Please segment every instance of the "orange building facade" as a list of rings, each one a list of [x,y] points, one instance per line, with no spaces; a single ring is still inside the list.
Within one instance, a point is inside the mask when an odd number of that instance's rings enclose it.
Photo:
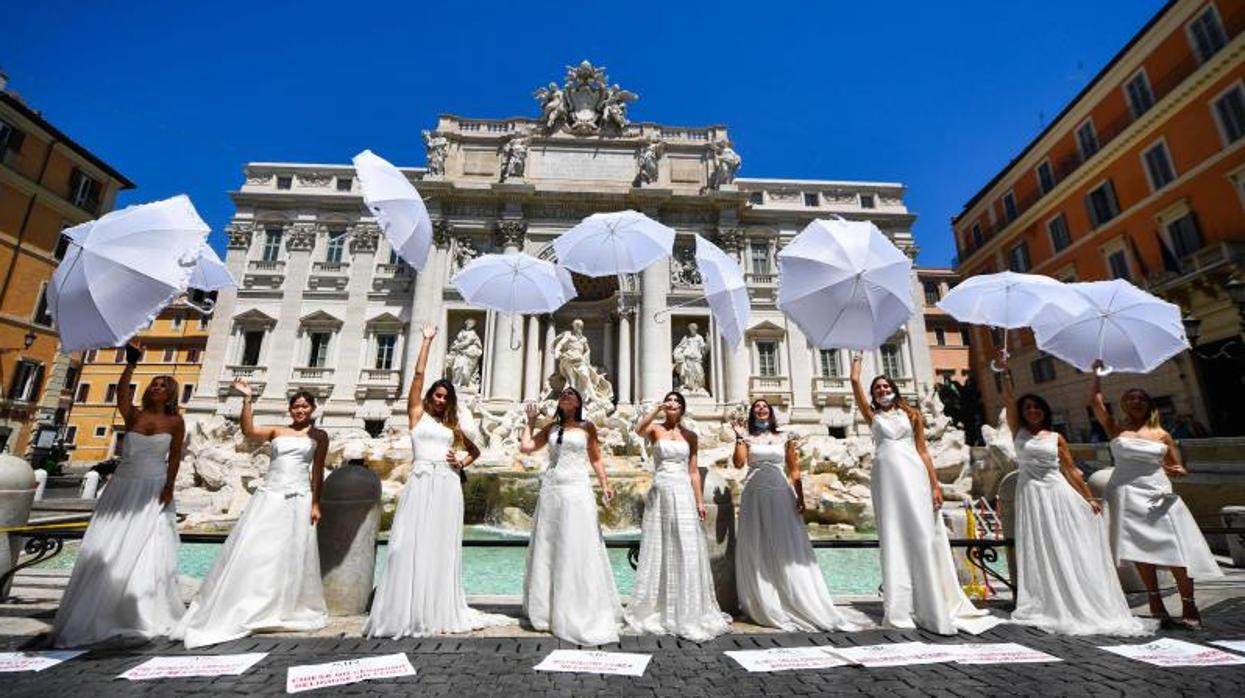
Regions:
[[[118,192],[135,186],[112,167],[61,132],[7,89],[7,79],[0,73],[0,452],[28,453],[34,425],[63,426],[79,367],[75,358],[59,353],[60,345],[46,303],[46,286],[57,264],[64,255],[67,244],[60,232],[64,229],[95,218],[112,209]]]
[[[958,283],[959,275],[953,269],[919,268],[915,271],[921,285],[927,342],[930,351],[933,373],[938,383],[950,380],[963,384],[970,375],[970,335],[968,326],[962,324],[935,305]]]
[[[1181,306],[1194,351],[1175,357],[1149,375],[1114,375],[1104,381],[1110,399],[1127,387],[1139,386],[1154,396],[1169,426],[1190,432],[1206,426],[1216,435],[1245,434],[1245,412],[1239,399],[1245,367],[1245,344],[1241,343],[1245,296],[1240,286],[1245,255],[1245,2],[1234,0],[1176,0],[1166,5],[1011,163],[968,202],[952,222],[959,256],[957,271],[964,277],[1009,269],[1077,281],[1124,278]],[[1051,401],[1057,426],[1075,441],[1101,438],[1086,409],[1088,377],[1037,350],[1028,331],[1010,334],[1011,365],[1018,392],[1037,392]],[[981,386],[988,416],[1001,409],[998,381],[988,364],[1003,335],[974,327],[971,365]]]

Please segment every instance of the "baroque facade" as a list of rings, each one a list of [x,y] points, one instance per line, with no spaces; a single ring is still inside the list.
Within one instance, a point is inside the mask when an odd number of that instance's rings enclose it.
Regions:
[[[568,377],[562,360],[568,346],[585,347],[607,411],[659,399],[671,388],[688,387],[691,415],[714,420],[739,403],[765,396],[789,422],[805,431],[841,433],[852,426],[847,352],[818,352],[776,308],[778,250],[814,218],[870,219],[913,257],[916,251],[902,184],[735,177],[741,163],[724,126],[693,128],[629,121],[627,107],[638,97],[607,82],[604,71],[586,63],[568,68],[566,81],[537,91],[540,117],[493,120],[441,115],[434,131],[424,131],[427,167],[403,169],[427,202],[436,238],[425,268],[416,273],[394,256],[375,222],[366,212],[352,166],[250,162],[240,190],[230,193],[238,209],[228,229],[227,265],[241,284],[218,299],[192,415],[235,414],[241,402],[227,388],[236,375],[263,387],[257,407],[262,419],[277,419],[293,390],[310,390],[323,398],[319,421],[324,427],[378,429],[393,416],[399,426],[422,322],[440,325],[429,363],[429,375],[453,377],[483,426],[515,416],[522,400],[540,400]],[[511,318],[466,305],[450,282],[457,269],[480,254],[516,250],[554,260],[552,240],[593,212],[637,209],[677,230],[675,254],[635,276],[575,279],[579,297],[550,316]],[[739,258],[746,275],[754,313],[743,343],[733,350],[722,343],[703,298],[691,251],[698,233]],[[918,311],[891,342],[866,357],[866,373],[886,368],[906,393],[928,394],[933,380],[923,316]],[[911,282],[916,306],[921,305],[916,274]]]

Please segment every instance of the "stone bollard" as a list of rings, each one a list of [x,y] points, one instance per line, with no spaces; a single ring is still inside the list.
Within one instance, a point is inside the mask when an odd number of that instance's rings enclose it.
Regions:
[[[381,486],[379,477],[364,465],[360,459],[344,465],[331,473],[325,480],[321,497],[321,519],[317,527],[318,546],[324,595],[328,611],[331,616],[361,615],[366,611],[373,586],[376,556],[376,545],[381,513]]]
[[[1245,568],[1245,533],[1237,533],[1233,534],[1225,534],[1228,544],[1229,553],[1233,564],[1238,569]],[[1245,528],[1245,506],[1224,506],[1220,512],[1221,519],[1225,528]]]
[[[1016,491],[1019,475],[1019,471],[1011,471],[1002,477],[998,484],[997,492],[1000,522],[1004,533],[1004,537],[1014,539],[1016,534],[1015,522],[1016,518]],[[1009,577],[1018,590],[1019,579],[1016,561],[1016,548],[1008,549],[1007,561]]]
[[[0,529],[24,526],[28,523],[37,485],[34,471],[25,460],[9,454],[0,454]],[[0,575],[7,573],[16,565],[21,551],[23,536],[9,533],[0,533]],[[12,579],[0,589],[0,599],[7,599]]]
[[[739,607],[735,573],[735,508],[729,484],[714,468],[701,466],[701,472],[703,500],[705,504],[706,516],[702,525],[715,587],[715,596],[722,611],[731,614],[737,613]]]
[[[1103,507],[1102,516],[1107,517],[1108,531],[1113,531],[1114,524],[1106,497],[1106,487],[1114,470],[1113,466],[1094,471],[1086,481],[1094,497],[1102,499]],[[1117,571],[1123,590],[1126,594],[1143,594],[1147,591],[1132,562],[1122,561],[1117,567]],[[1161,590],[1174,587],[1174,580],[1168,570],[1159,567],[1158,574],[1158,584]],[[1109,539],[1114,546],[1114,535],[1109,533]]]
[[[83,478],[80,494],[80,498],[85,499],[95,499],[96,497],[100,478],[100,474],[93,470],[86,473]]]
[[[43,498],[47,482],[47,471],[42,469],[34,471],[36,486],[34,498],[37,501],[42,500]]]

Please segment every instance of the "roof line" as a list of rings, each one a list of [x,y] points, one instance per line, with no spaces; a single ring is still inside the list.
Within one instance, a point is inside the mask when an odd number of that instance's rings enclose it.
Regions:
[[[17,111],[24,117],[34,122],[52,136],[56,141],[64,144],[76,153],[121,183],[121,190],[134,189],[136,185],[117,170],[54,126],[38,112],[32,109],[19,99],[7,91],[0,90],[0,100]]]

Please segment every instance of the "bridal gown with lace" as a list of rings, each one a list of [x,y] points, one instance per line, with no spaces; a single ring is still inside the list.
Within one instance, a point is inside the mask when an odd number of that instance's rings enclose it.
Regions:
[[[737,525],[736,576],[738,597],[743,612],[756,623],[789,631],[852,630],[858,628],[834,604],[809,540],[802,517],[796,510],[795,494],[785,475],[786,436],[761,436],[748,438],[748,471],[745,477]]]
[[[166,433],[150,435],[130,431],[124,442],[121,462],[99,498],[53,624],[51,640],[55,647],[76,647],[114,638],[143,639],[171,635],[185,610],[179,594],[177,575],[177,553],[179,544],[173,504],[162,506],[158,501],[166,482],[167,462],[172,436]]]
[[[533,627],[580,645],[597,645],[617,642],[619,621],[622,615],[612,570],[599,527],[597,507],[589,476],[590,465],[587,453],[587,432],[581,429],[565,429],[559,445],[556,428],[550,437],[551,462],[543,475],[533,522],[525,574],[523,608]]]
[[[631,628],[644,633],[677,635],[695,641],[706,641],[729,630],[730,617],[721,612],[716,600],[706,545],[698,514],[689,471],[689,445],[687,441],[657,440],[652,448],[655,465],[653,482],[645,500],[640,553],[634,589],[625,613],[625,619]]]
[[[174,637],[183,638],[187,649],[225,642],[259,632],[315,630],[326,626],[327,612],[323,595],[316,531],[310,520],[311,504],[310,472],[317,442],[305,436],[284,435],[271,439],[272,457],[263,483],[255,492],[226,541]]]
[[[427,414],[422,414],[411,434],[414,462],[410,476],[400,496],[390,533],[385,571],[376,592],[364,633],[368,637],[402,638],[465,632],[491,626],[517,623],[516,619],[478,611],[467,606],[462,574],[462,540],[464,507],[461,482],[458,474],[446,461],[447,454],[454,446],[454,432]]]
[[[1190,577],[1200,579],[1219,577],[1223,574],[1187,505],[1173,492],[1171,482],[1162,468],[1167,447],[1164,443],[1135,437],[1119,436],[1109,444],[1115,465],[1106,487],[1115,560],[1148,563],[1164,567],[1185,567]]]
[[[1152,629],[1130,612],[1109,548],[1106,516],[1095,514],[1089,503],[1075,490],[1061,472],[1058,456],[1058,434],[1049,432],[1036,436],[1021,428],[1015,439],[1019,476],[1016,491],[1016,557],[1018,588],[1012,622],[1034,626],[1052,633],[1072,635],[1106,635],[1129,636],[1148,634]]]
[[[948,635],[956,633],[956,620],[987,615],[972,605],[959,584],[947,534],[940,513],[932,509],[932,491],[926,467],[916,450],[911,421],[906,413],[898,409],[875,411],[871,426],[875,444],[875,453],[870,486],[879,540],[883,581],[883,625],[899,628],[919,627],[936,633]]]

